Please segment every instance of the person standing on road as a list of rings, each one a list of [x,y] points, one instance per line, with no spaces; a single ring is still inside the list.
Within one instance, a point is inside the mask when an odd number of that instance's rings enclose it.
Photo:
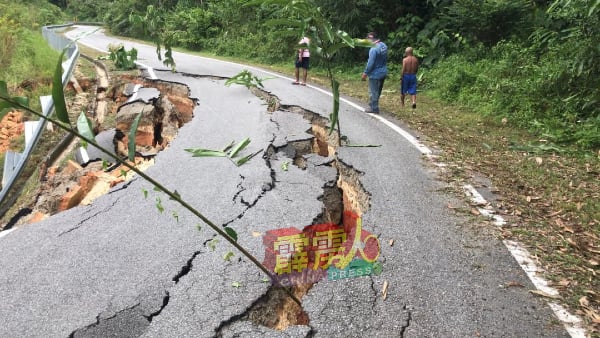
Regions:
[[[310,40],[308,37],[304,36],[299,42],[298,44],[300,47],[297,52],[297,57],[295,63],[295,82],[293,82],[294,85],[298,85],[300,84],[304,86],[306,85],[308,69],[309,69],[310,52],[308,47]],[[300,82],[300,68],[304,69],[303,70],[302,77],[302,82]]]
[[[367,39],[373,43],[373,47],[370,48],[369,53],[368,61],[364,71],[361,76],[362,80],[365,81],[368,77],[369,83],[369,103],[370,109],[365,112],[370,113],[379,114],[379,100],[387,73],[387,57],[388,49],[386,44],[382,42],[377,38],[377,34],[375,32],[371,32],[367,35]]]
[[[418,70],[418,62],[417,58],[413,54],[413,47],[407,47],[405,51],[405,56],[403,60],[402,68],[401,83],[401,106],[404,107],[405,105],[405,95],[407,94],[411,95],[412,107],[414,110],[416,107],[417,81],[416,75]]]

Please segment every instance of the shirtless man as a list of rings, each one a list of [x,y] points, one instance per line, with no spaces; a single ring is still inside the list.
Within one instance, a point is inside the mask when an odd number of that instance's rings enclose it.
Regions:
[[[404,107],[405,103],[405,96],[407,93],[411,95],[412,103],[412,108],[415,109],[416,105],[417,81],[416,74],[418,70],[418,62],[417,58],[413,54],[413,47],[407,47],[405,51],[405,56],[403,60],[402,70],[401,85],[401,106]]]

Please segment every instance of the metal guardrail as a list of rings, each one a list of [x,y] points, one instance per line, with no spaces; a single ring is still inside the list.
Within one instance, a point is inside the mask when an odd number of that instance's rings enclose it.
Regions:
[[[0,192],[0,205],[4,204],[9,192],[22,172],[31,154],[35,148],[47,123],[46,119],[39,119],[29,140],[26,140],[25,149],[23,153],[15,153],[7,151],[5,158],[11,160],[5,160],[2,182],[2,189]],[[74,25],[71,23],[62,25],[46,26],[42,27],[42,34],[50,46],[55,49],[61,51],[67,48],[65,52],[67,60],[62,63],[63,71],[62,79],[63,89],[67,85],[73,73],[79,54],[79,49],[75,43],[62,35],[58,35],[56,31]],[[51,115],[54,111],[54,103],[51,95],[40,97],[43,115],[47,117]]]

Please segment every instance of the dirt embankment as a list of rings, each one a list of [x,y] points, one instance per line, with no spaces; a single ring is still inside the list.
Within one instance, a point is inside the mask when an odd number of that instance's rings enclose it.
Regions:
[[[167,147],[176,136],[179,128],[191,120],[196,103],[189,96],[189,89],[185,85],[143,79],[137,74],[108,71],[109,67],[94,61],[92,67],[96,73],[95,78],[86,77],[79,70],[81,65],[90,60],[80,59],[78,67],[67,89],[67,97],[73,97],[68,103],[72,122],[83,111],[92,122],[93,128],[98,144],[120,158],[126,158],[128,154],[127,144],[131,126],[136,116],[142,114],[136,133],[136,154],[134,162],[139,169],[143,170],[152,165],[154,155]],[[89,204],[96,198],[108,192],[113,187],[135,176],[126,167],[118,165],[117,161],[93,147],[82,149],[79,140],[75,139],[70,142],[65,142],[65,146],[54,148],[55,156],[46,156],[55,160],[41,165],[39,170],[27,183],[36,187],[29,192],[24,191],[19,199],[4,216],[0,229],[39,221],[51,215],[79,205]],[[3,153],[14,140],[23,134],[23,114],[19,112],[8,113],[0,125],[0,149]],[[144,100],[136,98],[139,90],[153,90],[155,95],[146,96]]]
[[[24,132],[24,128],[23,113],[18,111],[13,111],[8,113],[4,116],[0,122],[0,153],[4,154],[7,150],[11,149],[11,142],[20,137]]]

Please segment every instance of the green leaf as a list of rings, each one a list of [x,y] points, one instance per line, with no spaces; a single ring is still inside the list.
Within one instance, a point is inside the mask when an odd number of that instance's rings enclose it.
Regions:
[[[238,238],[238,236],[235,230],[229,227],[225,227],[224,230],[233,240],[237,242]]]
[[[344,31],[338,30],[337,35],[346,45],[352,48],[354,48],[354,40],[348,33]]]
[[[338,116],[339,110],[339,85],[340,85],[338,81],[334,79],[331,80],[332,87],[333,99],[334,101],[333,106],[333,110],[332,114],[330,114],[331,125],[329,130],[329,134],[331,134],[335,129],[339,122]]]
[[[12,97],[12,100],[21,105],[27,107],[29,107],[29,98],[20,96],[15,96],[17,97]]]
[[[179,222],[179,217],[176,211],[172,211],[172,215],[176,220],[176,222]]]
[[[353,45],[356,47],[361,47],[370,48],[374,46],[375,44],[371,41],[367,39],[353,39]]]
[[[237,166],[240,166],[244,164],[257,155],[263,151],[263,149],[260,150],[250,155],[244,157],[240,159],[236,162],[235,162]]]
[[[52,96],[54,104],[56,115],[59,121],[70,125],[64,93],[62,79],[62,71],[63,73],[62,64],[63,60],[66,49],[63,49],[60,55],[55,71],[53,78],[52,87]]]
[[[233,158],[242,150],[251,142],[249,138],[246,138],[243,140],[229,152],[229,157],[232,158]]]
[[[93,141],[95,140],[95,136],[92,130],[92,127],[91,122],[87,117],[83,111],[82,111],[79,116],[77,120],[77,130],[83,137],[84,142],[85,140],[84,147],[85,148],[87,144],[87,141]]]
[[[144,111],[142,110],[136,117],[133,122],[130,128],[128,136],[128,157],[129,161],[134,161],[135,157],[135,153],[136,147],[135,140],[138,126],[142,115]]]
[[[588,15],[590,17],[594,14],[597,8],[599,8],[600,4],[600,0],[596,0],[595,4],[592,5],[589,10]]]
[[[102,169],[103,171],[107,171],[108,167],[108,162],[106,160],[102,160]]]
[[[164,211],[164,207],[162,206],[162,202],[159,196],[158,198],[157,196],[156,201],[156,207],[160,213],[163,213]]]
[[[144,199],[147,199],[148,195],[148,190],[144,189],[142,190],[144,197]]]
[[[200,231],[202,230],[202,227],[200,223],[197,223],[196,226],[197,230]]]
[[[334,44],[327,47],[323,50],[323,53],[328,56],[330,57],[332,56],[338,51],[343,48],[348,47],[348,45],[342,42],[339,42],[341,43]]]
[[[284,171],[288,171],[288,167],[289,163],[288,161],[284,161],[281,165],[281,169]]]
[[[231,284],[233,286],[231,287],[239,288],[243,285],[239,282],[236,281]]]
[[[263,87],[262,81],[269,79],[272,79],[272,77],[270,78],[261,79],[253,75],[249,70],[244,70],[229,79],[225,82],[226,87],[232,84],[237,84],[246,86],[247,88],[256,87]]]
[[[383,269],[382,263],[377,261],[373,263],[373,267],[372,268],[373,274],[377,276],[381,274]]]
[[[236,166],[238,166],[238,167],[246,163],[250,160],[252,156],[250,155],[248,156],[244,156],[246,157],[241,158],[235,162]]]
[[[331,25],[327,24],[324,24],[322,27],[326,34],[326,36],[330,43],[333,43],[334,41],[334,36],[333,34]]]
[[[219,240],[215,238],[214,238],[208,242],[207,245],[213,252],[216,250],[216,246],[219,242]]]
[[[230,251],[228,251],[223,257],[224,260],[227,261],[231,261],[231,259],[234,255],[234,253]]]
[[[213,150],[207,149],[195,148],[191,148],[189,149],[185,149],[185,151],[191,152],[193,157],[228,157],[227,153],[220,151]]]

